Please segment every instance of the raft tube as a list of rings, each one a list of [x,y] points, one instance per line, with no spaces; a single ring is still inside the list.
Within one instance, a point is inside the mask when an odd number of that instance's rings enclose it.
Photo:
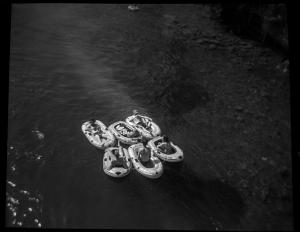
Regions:
[[[153,156],[153,154],[151,151],[151,156],[149,161],[148,161],[146,166],[140,161],[139,157],[139,153],[144,147],[142,143],[132,145],[128,148],[128,152],[132,163],[135,169],[141,174],[146,177],[151,178],[153,179],[158,178],[162,175],[163,171],[163,166],[161,162],[157,157]]]
[[[89,142],[96,147],[102,149],[104,149],[110,146],[113,146],[115,142],[115,138],[114,136],[101,121],[97,120],[93,121],[93,119],[82,124],[82,131],[85,135]],[[92,125],[93,123],[97,125],[99,127],[97,128]],[[100,134],[102,138],[99,137],[99,133]]]
[[[120,142],[130,145],[135,144],[141,141],[142,137],[140,133],[133,127],[127,123],[123,121],[118,121],[109,126],[108,128],[115,136]]]
[[[148,142],[148,146],[153,150],[154,154],[160,158],[161,159],[168,162],[178,162],[183,161],[184,157],[183,152],[179,147],[175,145],[171,142],[170,143],[173,148],[175,152],[171,154],[166,154],[164,153],[157,147],[159,142],[162,142],[162,137],[160,136],[153,139]]]
[[[119,158],[123,159],[124,161],[122,165],[114,163],[118,160],[114,152],[119,151],[119,147],[111,147],[106,149],[103,158],[103,169],[106,174],[113,177],[119,178],[128,175],[132,167],[127,149],[123,148],[121,148],[124,154],[120,154]]]
[[[127,117],[125,121],[129,124],[137,129],[141,134],[141,135],[147,139],[151,139],[161,134],[161,131],[158,125],[153,122],[151,118],[145,116],[139,115],[134,115]],[[145,128],[145,127],[139,124],[135,121],[135,118],[138,116],[143,119],[150,124],[149,127],[150,128]]]

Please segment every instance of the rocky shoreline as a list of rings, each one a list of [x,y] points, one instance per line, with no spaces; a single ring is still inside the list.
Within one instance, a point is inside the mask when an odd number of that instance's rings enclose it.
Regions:
[[[204,151],[200,154],[203,164],[210,168],[209,174],[231,185],[239,191],[246,205],[246,213],[242,217],[239,225],[225,225],[220,221],[218,227],[223,229],[260,230],[287,230],[292,229],[292,201],[290,123],[289,82],[289,72],[286,64],[282,62],[284,55],[272,50],[260,41],[240,37],[227,29],[220,22],[219,16],[211,6],[203,5],[179,7],[180,6],[169,6],[163,17],[164,22],[167,27],[166,36],[170,38],[169,47],[160,58],[164,64],[161,73],[149,74],[147,86],[159,83],[159,87],[153,87],[153,92],[148,94],[154,99],[151,103],[158,106],[161,112],[165,111],[165,117],[170,119],[176,116],[181,123],[175,126],[174,131],[196,127],[200,128],[199,137],[197,146],[202,147]],[[176,112],[171,110],[177,105]],[[172,56],[166,56],[169,50]],[[185,63],[193,59],[194,63]]]

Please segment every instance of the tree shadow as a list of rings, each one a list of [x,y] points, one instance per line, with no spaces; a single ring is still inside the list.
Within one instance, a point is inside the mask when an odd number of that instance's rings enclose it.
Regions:
[[[190,214],[193,215],[193,220],[197,221],[201,219],[200,215],[205,215],[212,224],[219,229],[231,229],[238,225],[241,218],[245,212],[245,205],[238,191],[229,185],[217,179],[210,179],[206,180],[199,177],[185,162],[181,163],[164,163],[164,173],[160,179],[154,181],[150,179],[149,183],[162,192],[168,193],[170,197],[174,200],[174,204],[181,203],[188,209]]]

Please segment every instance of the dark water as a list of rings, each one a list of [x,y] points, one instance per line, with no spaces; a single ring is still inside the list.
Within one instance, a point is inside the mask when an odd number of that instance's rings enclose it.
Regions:
[[[187,112],[194,107],[205,105],[209,100],[209,94],[198,85],[197,92],[191,80],[191,69],[179,61],[186,48],[184,41],[176,32],[170,29],[168,19],[165,15],[168,6],[145,5],[141,12],[129,12],[126,5],[32,4],[20,4],[12,6],[12,17],[9,91],[8,164],[8,178],[14,185],[7,184],[7,225],[31,227],[62,227],[168,229],[211,229],[234,228],[243,214],[243,204],[236,190],[218,180],[207,175],[208,167],[203,167],[199,154],[202,149],[196,145],[200,135],[199,129],[192,126],[183,119],[183,111]],[[92,147],[81,132],[81,124],[91,118],[96,118],[108,125],[118,120],[124,120],[134,108],[151,117],[172,140],[182,148],[185,154],[185,161],[180,164],[164,164],[164,174],[158,180],[150,180],[133,171],[126,177],[118,180],[105,175],[102,169],[103,152]],[[45,134],[44,140],[38,140],[33,130],[38,130]],[[186,89],[190,90],[183,96]]]

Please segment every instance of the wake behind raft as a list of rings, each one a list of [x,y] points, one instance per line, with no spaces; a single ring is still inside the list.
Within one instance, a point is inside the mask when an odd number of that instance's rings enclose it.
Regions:
[[[118,121],[106,127],[104,123],[98,120],[93,119],[83,123],[82,126],[82,130],[89,142],[97,148],[104,150],[103,163],[103,170],[108,176],[119,178],[128,175],[133,168],[140,174],[148,178],[159,178],[163,172],[163,165],[161,161],[166,162],[178,162],[183,161],[184,157],[183,152],[178,146],[174,144],[165,136],[161,136],[161,131],[158,125],[153,122],[152,119],[146,116],[138,114],[138,113],[135,109],[132,115],[126,118],[125,121]],[[117,145],[114,144],[118,141]]]

